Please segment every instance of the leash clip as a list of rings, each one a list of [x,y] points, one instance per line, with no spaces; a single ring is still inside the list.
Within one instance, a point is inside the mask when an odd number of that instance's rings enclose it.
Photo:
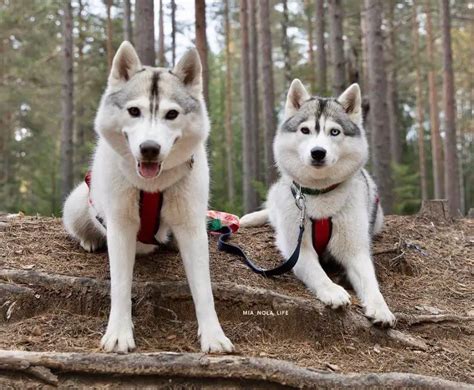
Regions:
[[[300,220],[299,222],[300,228],[304,226],[304,224],[306,216],[306,208],[305,197],[301,190],[301,186],[297,186],[297,192],[295,196],[295,203],[298,208],[300,211]]]

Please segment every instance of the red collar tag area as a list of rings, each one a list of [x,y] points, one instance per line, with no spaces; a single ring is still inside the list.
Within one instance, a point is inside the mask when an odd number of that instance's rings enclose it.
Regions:
[[[136,238],[140,243],[157,245],[158,243],[155,238],[155,236],[159,229],[160,225],[160,219],[163,197],[161,192],[151,193],[143,191],[140,191],[139,208],[140,224],[140,228]],[[91,171],[88,171],[85,177],[85,181],[89,189],[91,188]],[[105,227],[102,219],[97,214],[96,219]],[[93,206],[92,202],[89,196],[89,204],[92,208]]]
[[[312,220],[312,238],[313,246],[317,253],[319,257],[322,257],[326,250],[328,244],[330,240],[332,233],[332,222],[331,218],[326,218],[322,219],[318,219]]]

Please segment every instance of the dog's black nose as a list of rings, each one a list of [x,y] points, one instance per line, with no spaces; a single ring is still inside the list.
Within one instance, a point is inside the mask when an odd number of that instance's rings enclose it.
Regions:
[[[320,162],[323,161],[326,155],[326,151],[324,148],[320,147],[316,147],[311,150],[311,155],[314,161]]]
[[[143,158],[143,159],[148,160],[156,160],[160,152],[160,145],[153,141],[144,141],[140,146],[140,151]]]

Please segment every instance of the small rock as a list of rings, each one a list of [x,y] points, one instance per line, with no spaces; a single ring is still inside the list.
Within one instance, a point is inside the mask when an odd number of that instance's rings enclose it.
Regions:
[[[376,352],[377,354],[381,353],[381,349],[379,344],[375,344],[373,349],[375,353]]]
[[[263,357],[268,356],[268,354],[264,352],[260,352],[259,355],[259,356]]]
[[[35,266],[35,264],[27,264],[29,265],[25,265],[21,267],[22,269],[27,270],[32,270]]]
[[[167,337],[167,340],[172,340],[176,339],[177,336],[175,335],[171,335]]]

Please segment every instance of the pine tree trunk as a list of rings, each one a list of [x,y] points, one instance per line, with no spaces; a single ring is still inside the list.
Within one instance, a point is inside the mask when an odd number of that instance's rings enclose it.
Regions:
[[[362,105],[363,113],[364,127],[370,146],[370,151],[374,150],[371,127],[370,122],[370,106],[369,91],[370,93],[369,84],[368,53],[367,34],[367,13],[363,2],[361,5],[361,13],[360,17],[361,29],[361,37],[362,59],[362,83],[361,88],[363,100]],[[369,166],[372,166],[373,156],[372,154],[372,159],[369,160]]]
[[[373,171],[378,187],[384,209],[389,215],[392,211],[393,203],[393,186],[391,169],[390,136],[389,128],[386,124],[388,115],[388,109],[386,100],[387,92],[387,79],[385,70],[382,28],[382,4],[380,0],[365,0],[365,10],[367,14],[367,32],[369,80],[370,119],[373,143],[374,148],[372,152],[373,160]]]
[[[429,70],[428,75],[429,97],[430,115],[431,141],[432,157],[432,165],[434,185],[434,196],[436,199],[440,199],[444,198],[444,170],[443,147],[443,142],[441,138],[440,131],[439,117],[438,96],[435,70],[433,67],[435,63],[435,52],[431,10],[429,9],[429,5],[434,5],[434,2],[425,2],[426,21],[427,43]]]
[[[163,0],[159,0],[159,6],[158,37],[158,63],[160,67],[166,67],[165,45],[164,28],[164,15]]]
[[[440,0],[441,20],[441,29],[443,46],[443,98],[445,137],[445,192],[448,202],[449,210],[452,216],[458,216],[461,211],[461,203],[458,159],[455,118],[454,76],[453,72],[451,40],[451,20],[449,4],[449,0]]]
[[[124,40],[128,41],[132,43],[133,39],[133,32],[131,19],[131,15],[132,13],[130,0],[124,0],[123,10],[124,14],[123,22]]]
[[[288,88],[293,78],[292,74],[291,59],[291,47],[290,40],[288,35],[289,19],[289,14],[287,0],[283,0],[282,3],[283,7],[283,11],[281,24],[282,32],[282,49],[284,60],[284,74],[285,78],[286,88]]]
[[[309,80],[311,89],[311,93],[315,93],[316,83],[316,72],[314,56],[314,48],[313,19],[313,11],[312,7],[311,0],[305,0],[305,13],[307,21],[307,26],[308,48],[308,58],[309,76]]]
[[[273,153],[273,141],[276,129],[276,122],[274,106],[275,103],[273,73],[272,44],[270,22],[270,11],[269,0],[260,0],[259,5],[259,32],[260,52],[261,74],[261,83],[263,90],[263,108],[264,130],[264,148],[265,178],[267,186],[271,185],[275,181],[277,177]]]
[[[107,25],[107,40],[106,47],[107,53],[108,67],[109,71],[110,71],[112,64],[114,53],[112,41],[113,35],[111,14],[112,0],[106,0]]]
[[[252,169],[257,180],[261,180],[260,169],[260,161],[258,144],[260,146],[260,141],[259,137],[260,133],[259,114],[259,104],[258,65],[258,42],[257,21],[256,17],[257,9],[257,2],[253,0],[248,0],[249,24],[250,65],[250,93],[252,122],[251,126],[252,130],[252,140],[254,156],[252,160],[253,164]]]
[[[331,50],[330,50],[333,70],[332,89],[333,96],[338,96],[346,89],[345,72],[344,43],[343,38],[343,17],[342,0],[328,0],[329,12],[330,44]]]
[[[227,182],[227,197],[230,203],[233,203],[235,196],[234,178],[233,159],[233,140],[232,117],[232,69],[231,46],[231,36],[229,0],[225,0],[224,23],[225,21],[225,51],[226,73],[226,82],[225,93],[226,97],[225,112],[225,132],[226,146],[225,144],[226,154]]]
[[[172,31],[171,35],[172,41],[172,64],[173,68],[175,66],[176,58],[176,4],[175,0],[171,0],[171,21]]]
[[[205,0],[195,0],[195,27],[196,43],[196,47],[199,53],[202,65],[203,88],[203,92],[206,103],[208,110],[210,106],[209,95],[209,77],[208,56],[208,52],[206,34],[206,7]]]
[[[397,72],[398,67],[396,61],[397,57],[397,52],[396,37],[394,29],[394,10],[396,5],[396,1],[392,0],[387,2],[388,10],[388,25],[387,48],[387,68],[388,72],[387,89],[387,97],[389,116],[390,139],[392,162],[396,164],[400,164],[402,160],[402,136],[400,132],[400,126],[398,122],[398,95]]]
[[[61,198],[64,200],[73,188],[74,175],[73,166],[73,155],[74,105],[73,54],[73,19],[71,2],[68,0],[64,2],[63,31],[64,42],[63,43],[63,74],[62,97],[62,120],[63,118],[61,137]]]
[[[249,26],[249,20],[247,0],[240,0],[241,47],[241,62],[242,106],[242,135],[243,139],[242,146],[243,171],[242,176],[243,188],[244,212],[247,213],[255,210],[258,206],[258,200],[256,191],[253,182],[257,179],[254,175],[253,168],[254,164],[253,159],[255,155],[254,149],[256,145],[252,143],[252,123],[250,91],[250,63]]]
[[[317,50],[316,54],[317,68],[316,75],[317,73],[317,94],[323,96],[327,94],[327,63],[326,56],[325,39],[324,35],[325,31],[324,3],[324,0],[315,0],[316,18],[316,40]]]
[[[150,66],[155,66],[154,30],[154,4],[153,0],[136,0],[135,7],[135,47],[142,64]]]
[[[85,84],[84,43],[85,43],[84,24],[84,18],[83,14],[84,10],[84,5],[83,0],[78,0],[78,37],[76,46],[78,54],[76,72],[77,70],[77,82],[78,90],[76,90],[75,98],[76,100],[75,105],[76,117],[74,123],[74,134],[73,138],[74,158],[74,176],[78,181],[82,179],[84,173],[83,171],[87,164],[88,157],[85,149],[86,127],[84,123],[85,104],[81,90]]]
[[[419,47],[419,37],[417,15],[417,10],[416,6],[412,6],[413,14],[413,55],[415,64],[416,76],[416,98],[417,126],[419,162],[421,192],[422,200],[428,200],[427,174],[426,169],[425,147],[424,138],[424,110],[422,86],[422,80],[420,64]]]

